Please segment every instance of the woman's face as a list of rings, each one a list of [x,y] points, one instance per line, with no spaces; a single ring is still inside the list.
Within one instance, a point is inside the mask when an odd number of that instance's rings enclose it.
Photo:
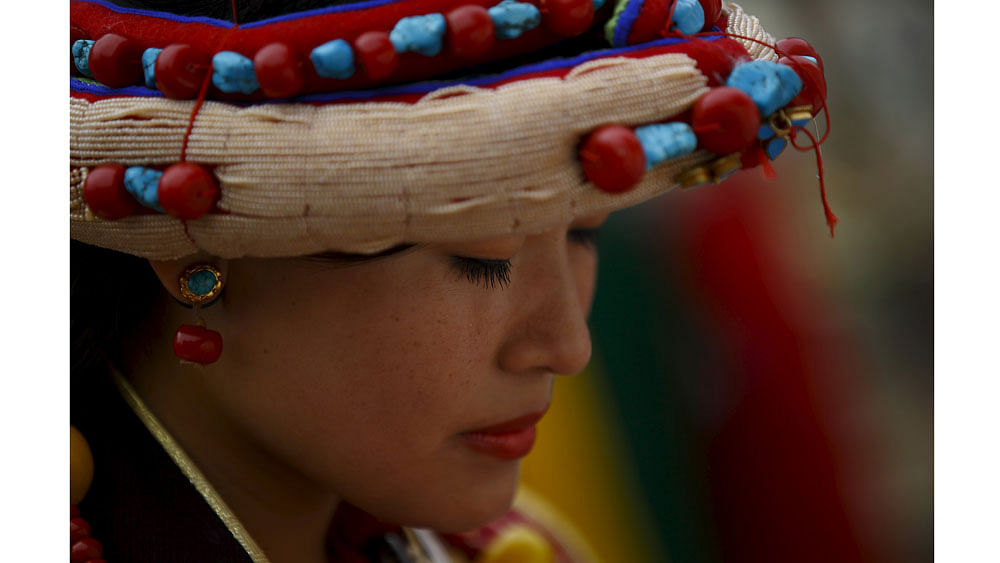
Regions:
[[[533,417],[548,409],[556,374],[575,374],[586,366],[592,351],[586,321],[594,290],[596,258],[592,235],[603,216],[535,236],[494,239],[485,242],[418,246],[390,256],[348,265],[329,260],[295,259],[243,259],[230,262],[223,300],[203,312],[209,326],[224,334],[225,350],[208,389],[215,407],[257,446],[287,467],[383,520],[456,532],[480,526],[502,514],[510,505],[518,480],[519,460],[531,443]]]

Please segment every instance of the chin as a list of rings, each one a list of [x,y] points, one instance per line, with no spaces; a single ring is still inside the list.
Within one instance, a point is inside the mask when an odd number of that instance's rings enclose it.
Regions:
[[[427,527],[443,533],[458,533],[478,529],[496,520],[505,514],[511,507],[516,491],[516,487],[512,487],[509,492],[496,498],[488,495],[483,495],[477,498],[464,498],[462,506],[457,506],[446,512],[436,514],[432,523],[420,527]]]
[[[470,480],[466,485],[458,475],[453,475],[442,481],[440,487],[429,487],[414,498],[405,514],[397,514],[398,518],[381,518],[386,520],[417,528],[427,528],[444,533],[459,533],[480,528],[503,516],[511,507],[516,493],[519,480],[519,461],[506,474],[485,479]]]

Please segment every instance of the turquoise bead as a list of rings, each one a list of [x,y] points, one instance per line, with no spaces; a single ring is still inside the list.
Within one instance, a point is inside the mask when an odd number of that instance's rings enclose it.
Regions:
[[[309,56],[318,75],[325,78],[346,79],[353,75],[355,71],[353,51],[348,43],[342,39],[337,39],[323,44],[313,49]]]
[[[541,14],[537,7],[532,4],[510,0],[503,0],[502,2],[488,9],[489,14],[494,23],[495,33],[496,38],[501,40],[516,38],[526,31],[530,30],[538,26],[541,21]]]
[[[162,213],[164,210],[160,205],[158,199],[158,184],[163,172],[139,166],[134,166],[126,169],[124,179],[125,189],[143,206],[157,211]]]
[[[200,270],[189,277],[187,281],[188,288],[196,295],[202,296],[211,293],[216,284],[217,279],[214,273],[209,270]]]
[[[71,49],[73,59],[76,67],[82,74],[93,79],[93,75],[89,67],[89,53],[95,42],[92,40],[85,40],[81,39],[74,42]]]
[[[595,13],[598,10],[603,7],[606,2],[606,0],[593,0],[594,8]]]
[[[156,58],[163,49],[153,48],[148,48],[143,53],[141,59],[143,70],[145,85],[150,88],[156,89],[155,74],[155,66]]]
[[[647,170],[660,163],[668,160],[689,154],[694,151],[697,145],[697,138],[690,126],[685,123],[675,122],[677,123],[653,124],[636,128],[635,133],[642,145],[646,160]]]
[[[212,62],[213,67],[212,82],[220,90],[227,93],[237,93],[250,94],[260,88],[255,74],[252,60],[238,53],[230,51],[222,51],[214,55]]]
[[[734,69],[727,81],[727,85],[741,90],[748,94],[757,106],[762,118],[766,118],[778,110],[784,107],[794,98],[798,95],[802,88],[802,81],[791,67],[773,62],[760,60],[746,63],[739,66]]]
[[[705,20],[704,11],[699,1],[695,0],[677,0],[677,4],[673,16],[673,22],[670,29],[678,29],[683,35],[690,35],[700,32],[704,26]]]
[[[405,17],[398,21],[389,35],[391,41],[396,51],[400,53],[411,51],[427,56],[437,55],[442,50],[442,39],[446,29],[446,22],[444,16],[438,12],[424,15]]]

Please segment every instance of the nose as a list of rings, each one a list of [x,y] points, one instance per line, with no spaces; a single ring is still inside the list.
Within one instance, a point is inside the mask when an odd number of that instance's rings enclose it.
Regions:
[[[595,273],[592,264],[573,263],[564,243],[553,246],[554,252],[533,255],[520,264],[517,273],[525,282],[515,284],[519,289],[514,305],[516,314],[500,352],[500,367],[507,372],[518,373],[537,371],[565,375],[573,375],[583,370],[589,362],[591,354],[591,342],[587,318],[593,291]]]

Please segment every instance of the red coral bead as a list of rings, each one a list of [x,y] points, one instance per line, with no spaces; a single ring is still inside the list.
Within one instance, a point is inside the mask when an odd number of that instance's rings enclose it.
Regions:
[[[125,167],[117,164],[105,164],[90,170],[85,179],[83,194],[85,202],[92,213],[99,218],[113,220],[126,217],[134,213],[139,209],[139,205],[126,189],[124,183]]]
[[[722,0],[699,0],[704,12],[705,24],[703,30],[711,29],[719,19],[722,13]]]
[[[102,557],[102,546],[95,538],[87,537],[74,542],[71,547],[70,560],[74,563],[83,563],[89,560]]]
[[[760,112],[748,94],[736,88],[724,86],[712,89],[697,100],[692,111],[692,129],[696,134],[700,147],[717,154],[727,154],[743,151],[755,141],[761,124]]]
[[[211,62],[207,54],[190,45],[184,44],[171,44],[162,50],[156,58],[154,74],[158,89],[168,98],[175,99],[192,99],[197,97],[203,84],[207,77]]]
[[[814,115],[822,109],[827,95],[827,86],[823,72],[817,64],[802,56],[795,55],[791,57],[782,57],[778,63],[790,66],[802,80],[803,86],[799,94],[790,101],[789,106],[810,106]]]
[[[542,15],[542,23],[544,27],[553,33],[565,37],[570,37],[582,34],[593,24],[594,14],[593,0],[542,0],[539,7]]]
[[[117,88],[133,85],[143,81],[143,71],[141,63],[142,45],[135,40],[115,34],[106,34],[97,40],[91,48],[89,56],[89,67],[96,80],[110,87]]]
[[[452,10],[445,15],[447,26],[447,42],[452,53],[458,56],[466,58],[477,58],[486,54],[495,43],[495,35],[494,24],[487,9],[479,5],[466,5]]]
[[[780,56],[789,56],[793,55],[808,56],[815,58],[821,70],[825,71],[822,59],[816,50],[807,42],[803,38],[792,37],[777,41],[776,46]]]
[[[201,364],[211,364],[218,360],[222,352],[222,336],[217,332],[200,326],[188,325],[181,325],[175,334],[173,345],[175,355],[181,359]]]
[[[70,540],[71,544],[91,535],[91,529],[89,524],[84,519],[77,517],[70,519]]]
[[[159,204],[169,215],[184,220],[191,220],[199,218],[211,210],[219,194],[219,188],[212,174],[197,164],[182,162],[170,166],[163,173],[159,181],[157,192]]]
[[[374,31],[361,34],[354,42],[355,57],[359,64],[364,70],[368,78],[372,80],[379,80],[388,76],[395,71],[398,61],[398,55],[387,33]]]
[[[262,92],[266,95],[273,98],[282,98],[294,96],[300,92],[304,85],[304,73],[302,67],[301,58],[295,50],[286,43],[277,42],[269,44],[257,51],[253,60],[256,76]]]
[[[645,153],[638,138],[632,130],[619,125],[607,125],[592,133],[579,149],[579,158],[586,177],[600,189],[610,193],[621,193],[632,189],[643,177],[646,167]]]
[[[762,157],[766,160],[766,153],[759,144],[755,144],[747,149],[741,154],[741,164],[743,169],[752,169],[758,167],[763,163]]]

